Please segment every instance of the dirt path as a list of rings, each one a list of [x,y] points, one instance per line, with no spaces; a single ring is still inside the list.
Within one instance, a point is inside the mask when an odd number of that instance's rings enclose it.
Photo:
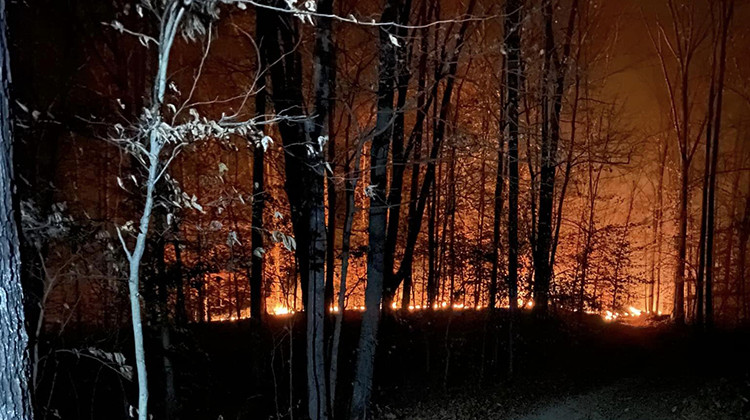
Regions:
[[[520,417],[515,417],[514,420],[651,420],[693,419],[698,420],[723,419],[742,419],[742,399],[737,386],[721,380],[702,384],[692,380],[679,381],[675,379],[664,381],[649,381],[629,379],[584,394],[542,404],[530,414]]]
[[[442,420],[721,420],[749,419],[747,415],[743,417],[743,384],[721,379],[708,382],[693,378],[639,379],[625,379],[578,394],[563,396],[528,395],[518,390],[500,394],[491,393],[440,399],[416,404],[408,408],[383,412],[378,418],[385,419]]]

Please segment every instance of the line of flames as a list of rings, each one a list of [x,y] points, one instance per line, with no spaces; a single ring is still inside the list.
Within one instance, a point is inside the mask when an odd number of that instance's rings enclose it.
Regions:
[[[602,313],[591,311],[586,311],[586,313],[600,316],[606,321],[614,321],[621,318],[636,318],[643,315],[643,311],[630,305],[627,310],[618,312],[606,310]],[[452,308],[454,310],[479,310],[486,309],[486,306],[478,305],[474,306],[461,303],[452,305],[448,302],[443,301],[432,305],[432,310],[447,310]],[[278,316],[287,316],[295,313],[298,311],[281,304],[277,304],[270,312],[271,315]],[[534,307],[534,300],[525,301],[520,298],[518,302],[520,308],[530,309]],[[431,309],[427,305],[410,305],[407,309],[411,312]],[[350,311],[364,312],[367,308],[364,306],[354,306],[345,310]],[[337,305],[329,307],[329,313],[338,313],[340,309]],[[233,315],[221,321],[237,321],[237,317]],[[391,307],[396,310],[400,307],[394,302]],[[502,308],[509,309],[506,306]]]

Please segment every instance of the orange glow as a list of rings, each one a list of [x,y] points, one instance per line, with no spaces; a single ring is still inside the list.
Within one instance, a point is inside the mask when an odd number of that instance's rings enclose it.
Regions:
[[[629,312],[634,316],[639,316],[642,314],[642,310],[640,310],[632,306],[631,305],[628,309]]]
[[[278,305],[274,307],[273,312],[274,315],[279,316],[288,315],[294,313],[294,311],[282,305]]]

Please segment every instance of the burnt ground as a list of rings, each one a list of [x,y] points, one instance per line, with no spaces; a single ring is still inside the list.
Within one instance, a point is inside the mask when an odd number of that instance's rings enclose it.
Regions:
[[[750,396],[750,332],[737,330],[700,333],[690,328],[675,329],[666,322],[641,322],[639,326],[605,322],[599,317],[560,316],[541,320],[528,313],[519,314],[510,333],[508,314],[501,311],[491,317],[484,311],[397,313],[383,319],[377,355],[372,408],[377,419],[601,420],[606,419],[742,419]],[[174,331],[170,355],[174,365],[180,419],[290,419],[290,405],[295,419],[305,418],[304,313],[291,317],[269,317],[264,325],[249,321],[193,325]],[[36,401],[43,401],[49,418],[76,419],[127,419],[130,402],[136,400],[136,386],[89,358],[59,351],[47,371]],[[347,312],[342,337],[338,414],[346,412],[359,332],[359,313]],[[123,351],[127,361],[133,361],[127,330],[102,332],[87,331],[76,337],[69,335],[59,347],[84,349],[91,346],[110,351]],[[163,375],[158,330],[152,330],[147,345],[151,398],[150,406],[155,419],[163,418]],[[509,337],[513,337],[513,375],[508,375]],[[53,396],[49,399],[49,384],[54,384]]]

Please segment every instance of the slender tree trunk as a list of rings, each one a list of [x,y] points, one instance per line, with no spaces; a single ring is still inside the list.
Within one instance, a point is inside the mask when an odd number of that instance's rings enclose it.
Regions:
[[[429,195],[428,224],[428,266],[427,289],[427,304],[429,308],[434,308],[436,304],[437,294],[437,249],[438,245],[436,227],[436,201],[437,195],[436,188],[434,185]]]
[[[687,250],[687,212],[689,196],[689,163],[683,158],[681,169],[681,182],[678,212],[678,233],[676,245],[677,249],[674,280],[674,294],[672,318],[676,324],[685,324],[684,294],[685,274]]]
[[[511,0],[506,3],[506,18],[505,22],[507,61],[507,94],[506,113],[508,132],[508,168],[509,172],[508,225],[508,277],[509,301],[511,316],[513,318],[518,306],[518,270],[519,266],[518,221],[519,167],[518,145],[519,141],[519,100],[522,76],[521,51],[522,0]]]
[[[331,354],[331,360],[329,378],[329,404],[331,409],[335,409],[340,343],[341,332],[345,310],[347,281],[349,262],[351,234],[355,209],[355,192],[360,174],[360,167],[362,144],[360,143],[357,148],[353,158],[355,165],[354,171],[350,172],[347,164],[346,171],[347,175],[345,183],[346,187],[346,198],[345,219],[342,239],[341,274],[337,300],[338,311],[336,313]]]
[[[12,134],[10,108],[10,90],[11,80],[5,0],[0,0],[0,187],[0,295],[3,301],[0,305],[0,420],[32,420],[31,400],[28,381],[28,353],[27,348],[28,338],[24,323],[23,294],[21,283],[21,261],[17,222],[20,218],[18,206],[14,205],[13,194],[15,187],[14,182],[12,152]]]
[[[263,215],[265,204],[265,189],[264,160],[265,152],[264,147],[256,145],[253,151],[252,180],[253,184],[251,247],[252,252],[251,263],[250,294],[251,299],[250,312],[251,318],[260,321],[262,316],[263,300],[263,250],[264,245],[263,230]],[[266,77],[262,76],[260,82],[261,86],[256,93],[255,102],[255,116],[263,119],[266,112],[266,106],[267,96],[265,83]],[[256,45],[264,45],[263,37],[266,32],[264,27],[266,19],[262,12],[256,14]],[[265,75],[266,66],[265,53],[259,53],[259,63],[258,74]]]
[[[442,142],[444,138],[446,123],[450,106],[450,102],[455,84],[455,78],[458,67],[458,61],[465,42],[467,32],[470,24],[470,20],[464,20],[456,36],[455,46],[451,54],[442,62],[447,63],[448,70],[445,74],[447,79],[440,108],[440,113],[435,126],[433,141],[425,174],[414,209],[414,214],[410,210],[409,224],[404,253],[404,258],[397,274],[391,284],[386,285],[386,294],[392,294],[398,288],[400,281],[412,270],[414,248],[420,231],[422,218],[428,197],[435,180],[435,170],[436,162],[442,148]],[[444,73],[440,72],[436,76],[435,84],[432,91],[434,92],[428,99],[427,107],[437,93],[437,83]],[[476,5],[477,0],[469,0],[466,15],[471,15]]]
[[[420,162],[424,129],[424,123],[427,111],[426,106],[426,87],[428,46],[429,42],[427,26],[420,29],[420,46],[417,87],[417,121],[410,137],[413,138],[413,162],[411,169],[410,198],[408,208],[408,225],[410,231],[416,222],[411,219],[416,216],[416,205],[419,189]],[[401,270],[403,278],[402,308],[409,309],[412,286],[412,269],[410,265],[405,272]],[[427,1],[422,1],[420,8],[420,22],[425,23],[427,19]],[[413,249],[405,251],[413,254]],[[393,283],[397,284],[398,280],[394,278]],[[421,214],[419,222],[421,225]],[[408,258],[405,256],[404,261]]]
[[[499,252],[501,240],[501,235],[500,228],[503,211],[506,161],[505,156],[505,137],[503,133],[505,122],[501,116],[500,131],[497,148],[497,167],[495,183],[493,225],[492,254],[492,265],[490,277],[488,304],[490,310],[496,309],[496,305],[498,290],[498,282],[500,259]],[[509,222],[508,229],[509,237],[511,234],[511,227]],[[509,240],[508,247],[509,256],[511,244]],[[509,213],[511,211],[509,203]],[[509,267],[511,263],[509,259]],[[511,146],[509,141],[509,147]]]
[[[709,177],[709,193],[707,199],[708,210],[707,221],[706,265],[705,304],[706,326],[710,329],[713,325],[714,314],[713,307],[713,254],[715,222],[715,195],[717,172],[719,141],[723,101],[723,95],[726,61],[726,47],[729,29],[733,14],[734,0],[721,1],[721,33],[716,101],[716,110],[714,114],[712,155],[711,160],[711,169]]]
[[[370,164],[370,200],[368,233],[369,245],[367,260],[367,282],[365,294],[365,311],[363,315],[356,364],[351,407],[350,419],[366,419],[370,401],[377,336],[385,274],[385,247],[387,223],[387,168],[389,149],[393,127],[392,122],[394,115],[394,79],[396,67],[396,47],[390,38],[396,35],[396,30],[391,25],[379,30],[379,74],[376,134],[372,141]],[[386,4],[380,22],[397,22],[400,2],[396,0],[389,0]]]
[[[384,261],[385,266],[384,270],[386,278],[385,284],[393,283],[396,246],[399,229],[404,179],[404,174],[406,167],[406,157],[404,147],[405,106],[411,74],[410,69],[412,42],[407,46],[403,45],[397,49],[397,85],[398,95],[395,118],[393,123],[392,146],[392,172],[391,183],[388,194],[388,217]],[[399,14],[399,20],[402,25],[408,24],[408,20],[411,9],[411,0],[406,0]],[[386,294],[384,304],[385,310],[390,310],[394,292]],[[408,34],[406,28],[402,26],[397,29],[398,39],[405,39]],[[405,284],[403,291],[407,297],[410,292]],[[407,299],[402,296],[402,300]]]
[[[550,256],[552,236],[552,221],[558,144],[560,135],[560,120],[567,62],[570,50],[570,42],[577,12],[578,1],[574,0],[571,8],[565,42],[561,59],[559,59],[555,50],[553,23],[554,17],[552,0],[542,0],[542,11],[544,18],[544,36],[545,42],[543,74],[541,168],[540,172],[538,230],[536,253],[534,257],[535,273],[534,291],[535,297],[535,310],[543,315],[548,309],[551,278]]]
[[[138,403],[138,420],[147,420],[148,386],[143,338],[143,330],[141,316],[140,287],[140,267],[142,258],[145,251],[150,219],[154,205],[154,194],[160,168],[160,154],[164,143],[158,131],[154,127],[148,134],[147,154],[148,173],[146,181],[146,192],[145,201],[139,224],[136,242],[132,251],[125,249],[129,262],[129,272],[128,283],[134,341],[139,394]],[[171,48],[185,10],[182,4],[177,2],[170,2],[164,14],[160,37],[157,73],[154,80],[152,96],[151,113],[159,120],[161,115],[161,108],[164,98],[167,80],[167,70]]]

